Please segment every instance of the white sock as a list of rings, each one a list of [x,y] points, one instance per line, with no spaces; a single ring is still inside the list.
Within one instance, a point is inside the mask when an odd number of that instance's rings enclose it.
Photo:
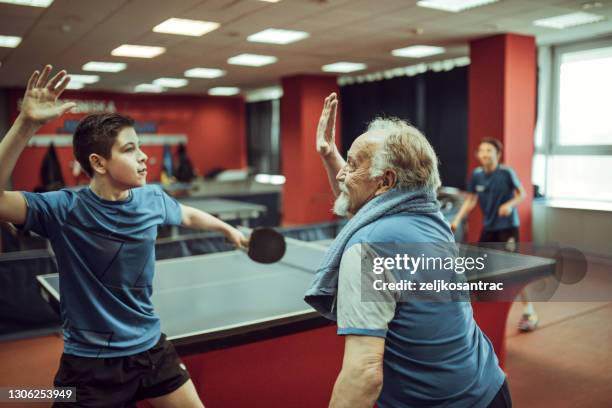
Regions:
[[[528,302],[524,307],[523,313],[526,314],[535,314],[535,311],[532,303],[530,302]]]

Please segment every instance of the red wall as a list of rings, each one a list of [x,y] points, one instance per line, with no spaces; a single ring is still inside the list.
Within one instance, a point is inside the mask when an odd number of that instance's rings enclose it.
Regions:
[[[246,146],[245,103],[241,97],[224,97],[136,94],[127,94],[71,91],[61,96],[66,99],[113,101],[117,112],[131,116],[137,121],[156,122],[158,134],[184,134],[188,137],[187,152],[194,166],[201,175],[216,167],[231,168],[242,168],[247,166]],[[23,153],[17,163],[13,176],[13,189],[18,190],[31,190],[40,184],[39,169],[48,147],[28,147]],[[72,175],[69,163],[73,160],[72,147],[58,147],[57,151],[66,185],[72,185],[83,182],[83,178],[77,181]],[[155,157],[155,164],[149,164],[149,181],[158,181],[161,171],[163,146],[144,146],[143,150],[150,158]],[[62,127],[64,119],[79,119],[87,115],[83,113],[68,113],[61,118],[44,126],[38,134],[54,134]],[[22,97],[23,90],[10,90],[9,95],[11,121],[17,116],[17,100]]]
[[[281,101],[282,171],[286,178],[283,200],[283,224],[303,224],[329,221],[336,218],[331,211],[334,199],[322,161],[316,151],[316,132],[324,101],[331,92],[339,93],[336,76],[319,75],[299,75],[283,78],[283,96]],[[340,147],[341,135],[340,106],[338,108],[336,127],[336,144]]]

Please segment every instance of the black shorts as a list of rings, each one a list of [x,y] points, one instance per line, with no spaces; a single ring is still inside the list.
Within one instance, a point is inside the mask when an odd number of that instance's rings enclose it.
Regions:
[[[491,402],[486,408],[512,408],[512,400],[508,384],[506,379],[500,388],[500,389],[494,398]]]
[[[513,226],[513,228],[491,231],[482,230],[480,235],[479,242],[484,243],[504,243],[509,242],[510,238],[514,238],[514,242],[519,242],[519,228]]]
[[[190,376],[172,344],[162,334],[157,344],[148,350],[131,356],[108,358],[91,358],[62,354],[59,369],[54,380],[54,387],[76,387],[76,396],[77,402],[54,403],[53,407],[136,407],[135,402],[146,399],[158,397],[173,392],[189,380]]]

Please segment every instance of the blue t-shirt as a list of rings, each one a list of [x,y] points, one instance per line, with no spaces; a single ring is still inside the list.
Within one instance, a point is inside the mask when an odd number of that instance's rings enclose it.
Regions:
[[[24,229],[33,231],[49,239],[55,253],[60,277],[60,309],[64,335],[64,353],[85,357],[115,357],[131,355],[147,350],[156,344],[160,336],[160,322],[151,302],[152,288],[155,260],[155,243],[158,225],[179,225],[181,221],[180,204],[161,190],[159,186],[147,185],[129,190],[129,197],[122,201],[110,201],[100,198],[87,187],[76,191],[63,190],[46,193],[22,192],[28,207]]]
[[[480,206],[484,216],[483,227],[484,231],[495,231],[512,228],[519,227],[519,217],[516,208],[514,207],[510,216],[504,217],[499,216],[498,212],[501,205],[513,198],[515,190],[521,188],[521,184],[512,168],[502,165],[498,165],[496,169],[490,173],[486,173],[481,166],[475,169],[468,184],[467,191],[478,194]]]
[[[424,247],[434,243],[446,248],[453,248],[454,240],[448,224],[441,214],[400,214],[384,217],[358,231],[350,240],[341,261],[337,299],[338,334],[385,337],[385,347],[383,365],[383,387],[376,405],[381,408],[436,407],[470,408],[487,406],[499,390],[505,378],[491,343],[474,321],[471,304],[468,300],[446,301],[431,301],[409,294],[396,302],[388,292],[382,296],[390,296],[374,302],[365,297],[366,290],[362,286],[373,274],[362,271],[359,249],[364,244],[373,244],[377,251],[386,247],[380,243],[394,243],[401,248],[410,248],[407,244],[420,243]],[[394,253],[377,253],[377,256],[393,257]],[[456,275],[451,269],[447,274]],[[402,280],[408,275],[399,275]]]

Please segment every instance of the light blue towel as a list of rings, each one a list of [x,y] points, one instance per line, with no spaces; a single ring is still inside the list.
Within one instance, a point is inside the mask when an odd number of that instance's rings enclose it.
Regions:
[[[371,200],[362,207],[357,213],[344,227],[329,248],[321,264],[316,273],[310,287],[306,292],[304,300],[325,317],[332,320],[336,320],[336,313],[334,304],[338,286],[338,276],[341,258],[350,239],[357,231],[383,217],[399,213],[436,213],[440,207],[434,190],[430,188],[415,190],[410,190],[395,188]]]

